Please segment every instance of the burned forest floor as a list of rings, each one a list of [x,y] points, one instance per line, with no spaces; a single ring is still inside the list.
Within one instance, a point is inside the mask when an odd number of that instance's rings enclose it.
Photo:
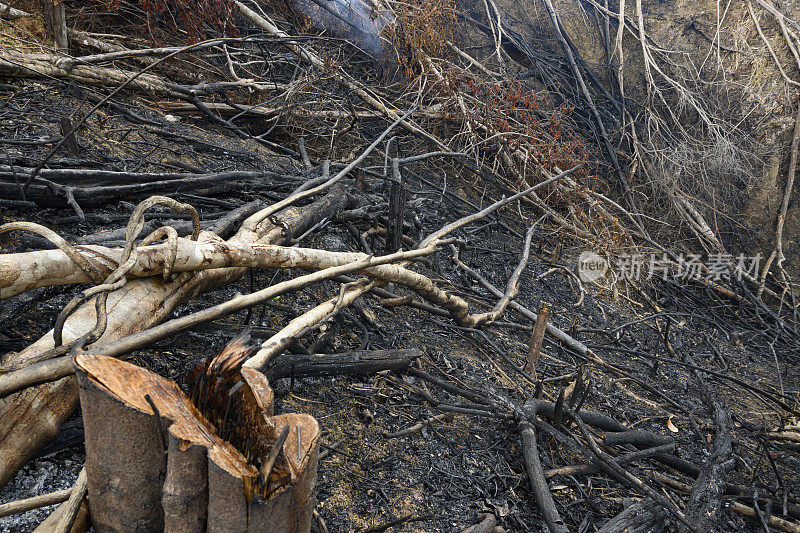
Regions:
[[[191,50],[162,27],[146,38],[137,34],[151,21],[137,5],[121,2],[123,16],[86,1],[69,18],[83,63],[57,55],[18,51],[45,34],[40,17],[13,21],[0,55],[0,225],[25,221],[47,227],[79,250],[91,245],[117,250],[133,243],[125,228],[140,202],[157,194],[195,207],[201,228],[229,240],[248,216],[291,196],[300,210],[341,186],[346,207],[302,230],[283,246],[381,256],[419,248],[450,223],[475,217],[435,242],[436,252],[391,264],[423,275],[439,292],[383,279],[353,303],[341,303],[366,269],[306,286],[242,310],[183,329],[121,358],[174,381],[187,392],[189,372],[247,329],[255,345],[271,340],[309,310],[339,296],[333,315],[301,331],[261,369],[267,374],[290,356],[413,349],[417,355],[409,367],[362,374],[282,377],[272,381],[277,413],[309,413],[321,428],[315,531],[364,532],[690,531],[708,524],[687,519],[701,512],[712,518],[715,531],[800,531],[800,339],[797,304],[774,274],[762,287],[730,277],[714,284],[676,275],[674,260],[665,275],[587,280],[580,271],[580,254],[592,250],[613,257],[639,251],[654,257],[693,250],[696,230],[653,203],[629,213],[650,192],[634,185],[635,203],[604,154],[607,143],[587,125],[611,115],[574,104],[576,93],[542,96],[473,61],[466,53],[419,63],[429,70],[413,84],[373,57],[331,37],[289,40],[267,19],[240,6],[238,37],[199,43]],[[95,285],[62,280],[0,299],[0,378],[17,370],[14,357],[48,333],[75,295]],[[65,419],[53,442],[34,441],[35,456],[0,490],[0,505],[72,487],[85,461],[84,427],[79,408]],[[298,268],[247,268],[243,276],[186,299],[167,318],[183,317],[306,274]],[[140,238],[169,225],[182,238],[193,234],[192,215],[159,206],[148,209]],[[0,234],[0,255],[54,249],[52,234],[16,230]],[[57,507],[52,505],[0,519],[0,533],[32,531]],[[729,231],[749,243],[747,223],[734,220]],[[130,53],[153,42],[174,44],[155,53]],[[96,53],[89,39],[126,44]],[[524,141],[496,145],[519,125]],[[275,15],[287,32],[303,26]],[[465,318],[452,303],[457,298],[470,306]],[[532,192],[500,207],[502,200],[525,190]],[[498,316],[485,320],[507,296]],[[0,397],[0,414],[13,401]],[[33,2],[13,6],[35,12]],[[324,62],[308,52],[317,45]],[[106,23],[118,33],[99,33]],[[537,474],[545,486],[531,485]]]
[[[675,439],[677,456],[702,466],[717,426],[689,365],[715,372],[706,376],[732,413],[735,463],[730,482],[758,491],[759,497],[776,505],[791,504],[800,489],[798,446],[770,439],[766,434],[783,423],[774,405],[758,393],[784,390],[785,398],[797,398],[800,377],[795,354],[776,356],[765,333],[737,315],[736,307],[700,287],[653,280],[648,301],[579,286],[571,274],[579,247],[543,225],[533,235],[532,254],[515,301],[532,310],[548,307],[551,322],[587,345],[621,376],[546,337],[535,375],[545,398],[555,399],[579,379],[588,386],[582,409],[601,412],[630,427]],[[524,468],[517,422],[494,415],[447,413],[407,436],[391,435],[442,413],[414,391],[419,387],[443,402],[454,401],[445,391],[403,372],[361,377],[285,378],[275,383],[279,410],[311,413],[324,430],[316,507],[330,531],[459,531],[479,521],[479,513],[492,513],[508,531],[537,531],[543,528]],[[477,330],[459,327],[448,318],[404,306],[386,307],[386,297],[368,296],[323,325],[317,334],[291,345],[294,353],[325,353],[394,348],[420,348],[418,368],[437,378],[485,395],[500,394],[520,403],[535,393],[537,383],[524,371],[532,325],[512,309],[499,323]],[[79,138],[80,157],[57,160],[64,167],[160,172],[196,167],[208,172],[267,169],[294,179],[216,182],[173,197],[197,206],[202,226],[250,200],[274,201],[295,185],[318,174],[320,168],[302,169],[293,159],[276,156],[200,120],[169,120],[138,108],[139,123],[113,110],[99,111]],[[302,311],[337,293],[331,282],[276,299],[263,306],[194,328],[125,359],[179,381],[187,369],[219,350],[232,337],[249,327],[255,339],[267,338]],[[58,135],[58,119],[88,105],[66,87],[51,88],[33,82],[0,86],[6,138],[27,139],[30,145],[5,146],[11,165],[33,166],[25,156],[43,149],[38,142]],[[489,202],[474,182],[448,181],[427,167],[405,181],[411,213],[405,237],[415,240]],[[591,531],[641,496],[601,472],[549,477],[551,490],[569,530]],[[82,425],[78,414],[66,423],[58,438],[21,471],[0,494],[3,503],[72,486],[83,461]],[[123,226],[134,204],[133,198],[85,209],[85,222],[66,208],[3,208],[0,223],[24,220],[44,224],[72,242],[116,245],[123,239],[111,232]],[[367,231],[385,221],[387,184],[378,180],[360,178],[348,184],[367,217],[327,221],[295,244],[335,251],[358,250],[364,242],[376,250],[384,245],[380,234]],[[465,231],[461,259],[496,285],[502,287],[519,259],[525,228],[512,212]],[[16,351],[46,332],[71,295],[70,287],[41,288],[3,301],[0,311],[2,351]],[[421,265],[422,271],[479,306],[491,306],[492,295],[452,263],[451,253],[441,251]],[[293,270],[254,271],[235,284],[197,298],[177,312],[188,313],[293,276]],[[540,445],[545,470],[583,462],[580,458],[544,438]],[[45,508],[0,520],[1,531],[29,531],[53,509]],[[721,530],[760,530],[760,523],[725,509]],[[37,238],[12,236],[2,247],[4,253],[40,247]],[[174,215],[155,212],[159,224]],[[672,356],[665,348],[665,330],[670,337]],[[641,463],[644,475],[657,466]],[[356,240],[353,229],[368,236]]]

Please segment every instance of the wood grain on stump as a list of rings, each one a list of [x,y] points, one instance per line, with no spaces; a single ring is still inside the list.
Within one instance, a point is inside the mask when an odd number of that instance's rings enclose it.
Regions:
[[[241,366],[242,358],[230,357],[231,347],[195,371],[193,391],[188,396],[176,384],[138,366],[112,358],[82,354],[75,357],[86,436],[86,464],[89,502],[95,531],[169,531],[178,532],[210,531],[308,532],[315,501],[315,489],[320,430],[315,418],[305,414],[273,415],[273,393],[263,373]],[[234,345],[233,352],[242,347]]]

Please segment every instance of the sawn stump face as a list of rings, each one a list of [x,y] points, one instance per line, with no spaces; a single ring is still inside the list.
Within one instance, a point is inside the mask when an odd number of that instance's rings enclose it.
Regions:
[[[147,370],[112,358],[83,354],[75,358],[86,437],[86,465],[89,502],[95,531],[165,531],[178,532],[209,531],[308,532],[314,506],[320,431],[315,418],[305,414],[273,415],[273,394],[265,376],[258,371],[215,359],[207,364],[190,397],[175,384]]]

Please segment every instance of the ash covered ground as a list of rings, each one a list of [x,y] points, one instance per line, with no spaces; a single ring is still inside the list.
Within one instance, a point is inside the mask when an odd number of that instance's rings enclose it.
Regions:
[[[677,456],[700,466],[708,459],[717,425],[691,368],[698,367],[732,413],[735,464],[729,481],[759,493],[763,506],[798,503],[798,445],[768,439],[765,432],[784,425],[792,417],[758,392],[798,397],[798,359],[790,344],[775,341],[770,323],[722,297],[710,287],[654,280],[640,293],[617,294],[588,285],[581,288],[569,273],[583,245],[545,222],[534,234],[531,255],[515,301],[534,311],[548,307],[552,323],[589,346],[605,367],[547,337],[535,372],[544,398],[555,399],[580,375],[590,384],[582,409],[605,413],[627,426],[674,438]],[[390,531],[459,531],[479,521],[479,513],[493,513],[506,531],[542,531],[544,526],[530,488],[522,455],[517,421],[498,416],[453,413],[413,434],[396,438],[386,436],[442,413],[415,388],[449,405],[462,401],[448,391],[406,373],[369,376],[286,379],[276,382],[277,412],[308,412],[317,418],[323,430],[323,458],[320,462],[316,508],[330,531],[365,531],[397,521]],[[420,348],[419,368],[436,378],[485,396],[502,397],[520,404],[535,394],[537,386],[524,371],[532,324],[513,309],[498,323],[473,332],[457,326],[450,318],[407,307],[385,307],[379,297],[367,296],[290,349],[296,352],[328,353],[389,348]],[[177,125],[137,108],[151,126],[133,123],[130,116],[104,107],[89,121],[87,131],[78,135],[82,158],[59,160],[61,166],[92,164],[97,169],[136,170],[175,169],[174,160],[209,171],[267,169],[297,177],[297,181],[230,181],[173,196],[198,207],[202,223],[213,221],[237,206],[257,198],[267,204],[289,193],[298,183],[321,175],[319,164],[307,170],[290,158],[253,145],[201,120],[182,119]],[[182,384],[187,371],[249,326],[255,339],[266,339],[300,313],[338,293],[338,284],[327,282],[179,334],[125,358]],[[446,176],[430,163],[407,173],[408,207],[405,236],[415,242],[440,227],[489,203],[505,192],[459,177]],[[643,495],[604,472],[553,476],[548,481],[560,514],[571,531],[592,531]],[[524,204],[462,231],[462,260],[499,287],[503,287],[520,258],[526,221],[540,216]],[[349,221],[329,220],[304,237],[299,245],[330,250],[362,250],[361,234],[373,251],[384,248],[382,235],[369,229],[385,225],[390,183],[364,173],[343,183],[369,215]],[[83,462],[82,426],[76,413],[56,441],[27,466],[0,493],[0,503],[71,487]],[[85,209],[85,222],[67,208],[3,208],[0,222],[27,220],[48,226],[72,242],[120,243],[118,238],[104,239],[103,233],[123,227],[139,196]],[[13,135],[33,139],[57,135],[57,119],[82,108],[81,95],[64,86],[54,96],[37,83],[0,86],[4,108],[18,120]],[[41,289],[1,302],[0,352],[16,351],[45,334],[76,288]],[[490,309],[496,299],[454,263],[446,247],[414,267],[482,310]],[[200,296],[178,310],[178,314],[189,313],[296,275],[294,270],[254,272],[237,283]],[[539,450],[545,469],[587,462],[554,440],[540,434]],[[32,531],[52,507],[0,519],[0,531]],[[646,459],[628,468],[660,490],[674,490],[653,480],[653,470],[689,484],[693,481]],[[719,531],[759,530],[762,526],[725,506]],[[4,253],[31,249],[42,244],[38,238],[14,234],[1,245]],[[16,149],[8,157],[18,165],[26,165],[26,150]],[[365,137],[379,134],[383,125],[363,125]],[[173,220],[169,213],[154,211],[157,220]],[[30,108],[24,121],[19,107],[24,101]],[[608,447],[609,454],[631,451]],[[405,296],[404,288],[387,287]],[[369,168],[380,169],[378,157]],[[753,497],[737,498],[752,505]]]

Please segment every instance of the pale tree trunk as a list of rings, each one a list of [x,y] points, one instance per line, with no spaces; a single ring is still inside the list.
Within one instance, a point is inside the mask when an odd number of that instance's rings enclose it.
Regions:
[[[55,437],[61,424],[71,415],[78,403],[78,389],[73,375],[56,381],[28,388],[0,400],[0,487],[5,486],[21,467]],[[188,280],[184,278],[168,283],[157,277],[135,280],[109,295],[107,304],[108,324],[105,333],[93,346],[97,347],[162,322],[178,306],[202,292],[234,281],[244,274],[245,268],[221,268],[200,273]],[[276,244],[303,233],[321,219],[332,216],[347,205],[349,198],[341,188],[335,187],[323,198],[303,208],[290,207],[272,218],[273,222],[261,223],[257,229],[243,229],[230,240],[236,242],[259,242]],[[67,320],[63,329],[63,342],[67,344],[81,337],[94,327],[96,319],[95,303],[91,301],[78,308]],[[19,353],[10,355],[2,364],[13,366],[19,361],[34,359],[54,346],[52,330]],[[220,240],[214,234],[204,233],[199,240],[209,242]]]
[[[43,9],[48,27],[52,34],[54,43],[54,48],[65,54],[69,54],[69,47],[67,27],[66,22],[65,5],[62,0],[42,0]]]

